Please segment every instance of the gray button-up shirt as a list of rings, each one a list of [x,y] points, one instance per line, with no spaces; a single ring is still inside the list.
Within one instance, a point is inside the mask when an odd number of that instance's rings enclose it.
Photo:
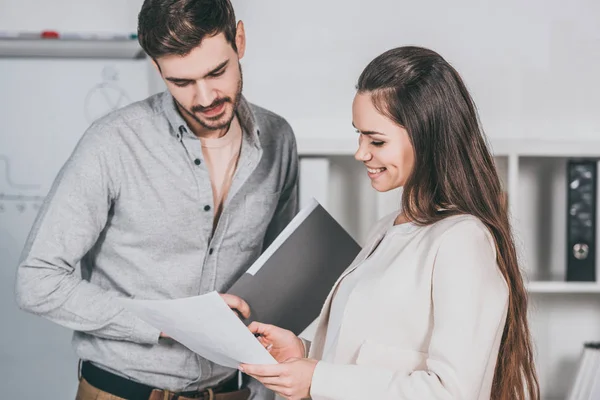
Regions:
[[[84,135],[58,175],[28,238],[18,270],[16,290],[20,307],[74,330],[73,344],[79,357],[110,371],[152,386],[173,390],[193,390],[212,386],[232,376],[236,371],[208,362],[174,341],[159,339],[160,332],[123,309],[116,300],[119,296],[146,299],[168,299],[199,295],[211,291],[225,292],[244,272],[297,212],[298,163],[294,135],[287,122],[275,114],[241,100],[237,114],[244,133],[238,166],[216,230],[212,235],[214,208],[211,185],[200,142],[176,110],[172,96],[165,92],[118,110],[94,123]],[[80,262],[82,278],[75,269]]]

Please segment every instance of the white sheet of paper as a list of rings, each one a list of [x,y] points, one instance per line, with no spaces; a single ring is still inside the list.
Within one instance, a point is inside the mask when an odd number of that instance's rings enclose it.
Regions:
[[[239,318],[227,305],[217,292],[211,292],[205,295],[171,300],[147,300],[121,299],[122,304],[129,310],[146,322],[203,357],[218,364],[236,369],[240,363],[255,364],[277,364],[275,360],[253,335]]]

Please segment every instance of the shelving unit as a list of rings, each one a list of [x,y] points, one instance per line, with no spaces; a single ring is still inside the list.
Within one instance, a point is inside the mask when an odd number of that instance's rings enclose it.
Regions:
[[[507,139],[487,138],[494,156],[505,157],[511,156],[518,157],[600,157],[600,140],[594,141],[587,140],[583,141],[549,140],[519,139]],[[298,152],[302,156],[352,156],[357,148],[357,138],[350,127],[344,136],[330,136],[322,138],[297,135]],[[330,129],[323,129],[329,132],[337,127],[332,125]]]
[[[600,284],[596,283],[579,282],[539,281],[527,283],[527,289],[529,293],[552,294],[600,294]]]
[[[585,342],[600,340],[600,282],[566,282],[566,163],[569,158],[600,158],[600,141],[564,141],[501,139],[490,139],[489,143],[503,184],[508,195],[509,209],[521,265],[530,297],[529,319],[536,350],[536,362],[544,400],[565,399],[568,392]],[[378,193],[371,188],[363,166],[352,158],[357,147],[357,138],[351,129],[343,129],[349,133],[342,137],[312,138],[298,135],[297,140],[301,164],[300,190],[303,197],[315,196],[349,232],[361,243],[371,225],[380,217],[398,208],[400,192]],[[341,132],[334,124],[323,123],[318,130],[326,132]],[[315,176],[319,176],[318,183],[312,186]]]
[[[137,40],[76,40],[54,39],[0,39],[0,57],[39,58],[81,58],[104,59],[140,59],[146,57]]]

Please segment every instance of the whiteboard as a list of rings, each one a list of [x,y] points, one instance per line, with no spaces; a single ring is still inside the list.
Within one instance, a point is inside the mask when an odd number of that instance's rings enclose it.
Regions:
[[[7,195],[42,196],[46,194],[56,174],[85,130],[95,120],[113,110],[148,96],[149,92],[148,64],[143,60],[138,61],[126,60],[109,62],[92,60],[20,60],[6,59],[0,61],[0,135],[0,170],[4,174],[0,180],[0,193]]]
[[[38,398],[74,398],[77,381],[77,363],[70,345],[71,332],[41,318],[29,315],[17,309],[14,299],[15,273],[21,250],[44,197],[48,192],[56,175],[91,122],[114,109],[149,96],[150,65],[144,60],[18,59],[0,59],[0,314],[5,322],[0,343],[0,374],[6,381],[2,383],[5,397]]]

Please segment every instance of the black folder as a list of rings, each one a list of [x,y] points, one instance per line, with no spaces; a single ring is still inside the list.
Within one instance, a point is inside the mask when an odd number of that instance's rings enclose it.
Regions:
[[[344,229],[314,198],[308,206],[304,207],[257,260],[227,292],[245,299],[251,309],[250,320],[274,325],[290,330],[298,335],[303,331],[316,319],[329,292],[339,277],[352,262],[361,249],[357,243]]]

